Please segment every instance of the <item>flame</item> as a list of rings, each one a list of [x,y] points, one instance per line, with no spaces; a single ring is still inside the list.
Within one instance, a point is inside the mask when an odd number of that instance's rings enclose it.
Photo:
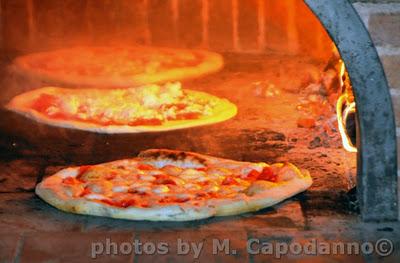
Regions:
[[[339,131],[341,136],[344,149],[350,152],[357,152],[357,148],[353,145],[346,131],[346,124],[349,114],[356,112],[356,103],[354,102],[354,98],[352,93],[350,83],[345,83],[345,79],[349,80],[346,74],[346,70],[344,62],[341,59],[339,62],[340,67],[339,74],[340,88],[341,86],[342,93],[338,100],[336,104],[336,111]]]

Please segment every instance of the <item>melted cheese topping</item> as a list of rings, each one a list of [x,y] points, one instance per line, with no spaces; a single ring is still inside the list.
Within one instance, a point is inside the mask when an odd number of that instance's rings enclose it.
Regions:
[[[70,177],[63,175],[63,185],[69,189],[69,196],[77,197],[101,202],[118,207],[127,207],[131,206],[142,207],[158,206],[168,204],[181,203],[219,198],[230,197],[243,193],[251,195],[259,190],[252,187],[254,181],[265,181],[272,184],[277,181],[277,175],[270,166],[262,163],[254,165],[254,169],[249,170],[247,174],[243,174],[243,167],[238,167],[229,169],[208,167],[194,168],[184,168],[170,165],[155,167],[133,159],[106,164],[82,167],[78,175],[71,173]]]
[[[103,125],[128,125],[132,126],[143,125],[160,125],[165,122],[173,120],[198,119],[207,116],[212,116],[219,99],[213,96],[201,97],[186,93],[181,87],[181,83],[168,83],[163,86],[155,85],[148,85],[136,88],[106,90],[86,90],[83,92],[68,92],[61,94],[43,94],[34,101],[31,106],[33,109],[55,119],[72,119],[87,122],[99,123]]]

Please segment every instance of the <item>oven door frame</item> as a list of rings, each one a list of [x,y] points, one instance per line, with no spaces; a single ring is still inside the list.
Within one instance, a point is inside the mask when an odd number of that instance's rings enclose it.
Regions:
[[[348,0],[303,0],[319,19],[337,46],[348,71],[351,80],[357,106],[357,192],[361,216],[364,221],[397,221],[399,216],[397,186],[398,188],[396,137],[396,129],[392,104],[389,89],[382,65],[376,50],[369,34],[358,14],[352,5]]]

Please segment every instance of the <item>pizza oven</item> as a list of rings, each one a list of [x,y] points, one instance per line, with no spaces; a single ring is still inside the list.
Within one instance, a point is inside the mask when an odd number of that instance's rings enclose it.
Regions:
[[[396,133],[393,110],[387,83],[378,55],[367,31],[350,3],[345,0],[290,0],[284,1],[262,0],[205,0],[185,1],[181,0],[101,1],[0,0],[1,76],[0,102],[4,105],[13,97],[27,91],[46,86],[67,86],[62,83],[15,71],[12,63],[16,57],[32,53],[79,46],[119,46],[140,45],[161,47],[209,50],[223,55],[224,66],[220,71],[197,78],[178,80],[184,88],[202,91],[228,99],[238,107],[238,114],[232,119],[216,124],[162,132],[106,134],[47,125],[1,108],[0,117],[0,153],[5,171],[0,180],[0,192],[10,194],[9,203],[17,202],[16,193],[29,194],[28,200],[22,202],[21,206],[39,207],[43,204],[33,196],[34,186],[45,177],[64,167],[85,164],[93,164],[135,156],[144,149],[163,148],[197,152],[241,161],[264,162],[291,162],[299,167],[309,170],[314,180],[313,186],[305,192],[291,199],[299,202],[302,212],[326,210],[334,213],[350,215],[359,214],[364,221],[389,221],[398,220]],[[55,227],[64,221],[68,228],[74,215],[63,215],[49,207],[35,212],[37,218],[56,217]],[[28,208],[17,208],[17,213],[28,213],[33,213]],[[185,226],[191,228],[208,224],[203,222]],[[86,88],[83,84],[67,88]],[[139,223],[140,227],[147,229],[147,223]],[[87,227],[90,219],[82,219]]]

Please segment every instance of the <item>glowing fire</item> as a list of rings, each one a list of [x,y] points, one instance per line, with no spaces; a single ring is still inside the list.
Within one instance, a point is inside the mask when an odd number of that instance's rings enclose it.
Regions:
[[[346,131],[346,124],[349,114],[356,112],[356,106],[352,92],[351,87],[349,83],[345,83],[344,79],[348,80],[348,76],[346,76],[346,71],[344,62],[341,60],[339,61],[340,69],[340,73],[339,77],[340,85],[342,93],[337,102],[336,107],[337,118],[339,131],[341,135],[343,147],[350,152],[357,152],[357,148],[353,145]]]

